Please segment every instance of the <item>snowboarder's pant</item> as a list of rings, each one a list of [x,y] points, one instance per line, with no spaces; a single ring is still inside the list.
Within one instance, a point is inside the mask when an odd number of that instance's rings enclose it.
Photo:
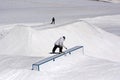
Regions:
[[[58,45],[54,45],[52,52],[54,53],[57,48],[59,48],[59,52],[62,52],[63,47]]]
[[[52,21],[51,24],[55,24],[55,21]]]

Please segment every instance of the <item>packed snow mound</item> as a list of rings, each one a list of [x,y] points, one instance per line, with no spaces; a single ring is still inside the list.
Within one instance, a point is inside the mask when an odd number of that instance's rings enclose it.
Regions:
[[[1,55],[14,55],[31,56],[43,56],[43,57],[51,55],[48,53],[51,52],[53,46],[55,41],[60,37],[64,35],[65,37],[66,35],[66,40],[64,44],[69,48],[78,45],[84,46],[85,50],[85,54],[88,55],[97,57],[111,60],[116,61],[120,61],[120,53],[119,55],[120,49],[119,50],[120,44],[120,38],[114,35],[104,31],[95,26],[88,23],[89,22],[82,21],[78,21],[76,22],[59,26],[55,27],[56,26],[49,28],[44,28],[46,29],[41,28],[37,29],[33,27],[20,26],[16,26],[8,32],[10,33],[2,39],[0,41],[0,49]]]
[[[19,57],[4,56],[0,56],[1,57],[0,66],[0,79],[3,80],[40,80],[38,79],[45,80],[81,80],[79,79],[84,80],[119,80],[120,78],[120,64],[115,62],[108,61],[103,59],[99,59],[94,57],[86,56],[82,55],[79,51],[81,51],[80,50],[76,51],[72,54],[71,55],[63,56],[57,59],[54,62],[52,61],[49,62],[40,66],[40,71],[31,70],[31,64],[39,59],[28,57]],[[7,64],[5,63],[11,63],[11,65]]]
[[[100,16],[92,18],[86,18],[82,19],[90,23],[91,24],[92,24],[101,28],[104,29],[104,30],[117,35],[120,36],[120,32],[119,34],[120,30],[120,22],[119,24],[120,19],[120,15],[108,15],[106,16]]]
[[[28,42],[29,38],[28,40],[29,35],[29,31],[28,28],[24,27],[16,27],[18,26],[13,27],[10,31],[9,29],[9,32],[5,37],[0,40],[0,50],[1,54],[7,55],[5,54],[10,55],[15,55],[13,54],[17,55],[21,55],[23,53],[25,55],[27,49],[26,49],[28,45],[29,40]]]

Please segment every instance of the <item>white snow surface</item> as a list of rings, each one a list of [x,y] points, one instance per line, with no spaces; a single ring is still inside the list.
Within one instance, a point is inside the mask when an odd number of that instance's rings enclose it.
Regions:
[[[50,22],[51,17],[55,16],[54,17],[56,18],[56,22],[59,23],[67,22],[82,18],[95,17],[103,15],[107,15],[120,14],[120,6],[118,2],[118,4],[102,2],[97,1],[93,0],[0,0],[1,1],[0,6],[0,24],[8,24],[25,23],[39,23]]]
[[[91,18],[82,19],[90,23],[91,24],[95,25],[103,29],[108,32],[113,33],[119,36],[120,36],[120,24],[119,23],[120,19],[120,15],[110,15],[106,16],[102,16]]]
[[[41,1],[43,0],[1,0],[0,7],[1,12],[0,15],[1,18],[0,23],[0,80],[119,80],[120,78],[120,48],[120,41],[119,32],[120,20],[120,10],[119,12],[120,4],[102,2],[91,0],[53,0],[51,1],[47,0]],[[40,71],[35,70],[31,70],[32,64],[44,58],[53,55],[48,53],[51,51],[55,41],[63,35],[67,37],[64,44],[67,48],[70,48],[78,45],[80,46],[84,46],[84,51],[85,55],[83,55],[81,49],[77,50],[70,55],[63,56],[59,58],[55,61],[51,61],[40,66]],[[54,26],[50,24],[50,20],[51,16],[55,16],[57,18],[57,22]],[[115,34],[115,28],[118,31]],[[112,0],[113,3],[116,0]]]

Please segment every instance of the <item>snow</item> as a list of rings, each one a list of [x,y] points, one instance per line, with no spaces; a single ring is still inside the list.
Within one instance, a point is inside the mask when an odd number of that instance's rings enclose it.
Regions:
[[[42,0],[0,0],[0,11],[1,9],[0,18],[1,16],[0,25],[0,80],[40,80],[38,79],[45,80],[120,80],[120,48],[120,43],[119,30],[120,22],[119,24],[120,18],[120,13],[119,9],[120,7],[119,3],[110,3],[102,2],[91,0],[53,0],[52,1],[46,0],[42,1]],[[81,49],[77,50],[70,55],[63,56],[59,58],[55,61],[51,61],[40,66],[40,71],[35,70],[31,70],[32,64],[44,58],[53,55],[49,53],[52,49],[56,40],[63,35],[66,36],[65,45],[69,48],[79,45],[80,46],[84,46],[85,55],[83,55]],[[57,23],[54,25],[50,24],[50,20],[53,15],[56,19]],[[113,0],[109,2],[115,2],[118,0]],[[105,0],[108,1],[110,0]]]
[[[67,22],[82,18],[95,17],[99,16],[104,15],[120,14],[120,10],[119,12],[120,5],[118,4],[107,3],[105,2],[100,2],[92,0],[56,0],[58,1],[54,0],[51,1],[47,0],[14,0],[0,0],[1,1],[0,6],[1,13],[0,14],[1,19],[0,20],[0,24],[8,24],[25,23],[39,23],[50,22],[50,20],[53,16],[57,19],[55,20],[60,23]]]
[[[120,36],[120,32],[119,34],[120,28],[120,24],[119,23],[120,19],[120,15],[110,15],[106,16],[102,16],[93,18],[87,18],[82,20],[84,20],[88,21],[88,22],[101,28],[111,33],[113,33],[119,36]],[[112,24],[109,24],[110,23]]]

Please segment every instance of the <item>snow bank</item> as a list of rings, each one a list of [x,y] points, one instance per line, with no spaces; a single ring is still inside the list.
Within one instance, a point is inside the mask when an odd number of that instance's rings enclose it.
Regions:
[[[28,42],[29,38],[28,40],[29,36],[29,32],[28,28],[24,27],[16,27],[18,26],[15,27],[9,31],[9,32],[4,38],[0,40],[0,50],[1,54],[7,55],[5,54],[10,55],[15,55],[13,54],[17,55],[21,55],[23,53],[25,55],[27,47],[28,49],[28,44],[29,40]]]
[[[17,26],[16,26],[11,30],[7,36],[0,41],[0,49],[1,55],[14,55],[31,56],[43,56],[43,57],[51,55],[48,53],[51,52],[53,46],[55,41],[60,37],[64,35],[66,38],[65,45],[69,48],[77,45],[81,45],[85,47],[85,54],[88,55],[95,56],[101,58],[103,58],[115,61],[120,61],[119,57],[120,57],[119,53],[120,51],[119,49],[120,45],[120,41],[119,43],[120,38],[112,34],[106,32],[100,29],[95,26],[88,23],[89,22],[82,21],[78,21],[78,22],[67,24],[57,27],[45,28],[46,29],[41,28],[37,29],[33,27]]]
[[[35,62],[35,58],[31,59],[26,57],[17,57],[11,58],[10,56],[8,57],[2,57],[2,58],[6,58],[4,62],[4,59],[0,62],[1,67],[0,78],[2,80],[40,80],[38,79],[47,80],[81,80],[79,79],[84,80],[119,80],[120,78],[120,65],[117,63],[116,63],[109,61],[101,59],[95,58],[96,57],[82,56],[82,54],[78,51],[79,52],[74,51],[76,52],[71,55],[63,56],[55,61],[54,62],[52,61],[48,63],[41,65],[40,68],[42,70],[38,71],[30,70],[30,62],[31,64],[34,60]],[[12,62],[12,61],[14,62],[10,65],[4,63],[11,62]],[[9,69],[8,67],[9,65]]]
[[[92,18],[88,18],[82,19],[90,23],[91,24],[92,24],[101,28],[111,33],[118,35],[120,35],[120,22],[119,24],[120,19],[120,15],[110,15],[106,16],[101,16]]]

